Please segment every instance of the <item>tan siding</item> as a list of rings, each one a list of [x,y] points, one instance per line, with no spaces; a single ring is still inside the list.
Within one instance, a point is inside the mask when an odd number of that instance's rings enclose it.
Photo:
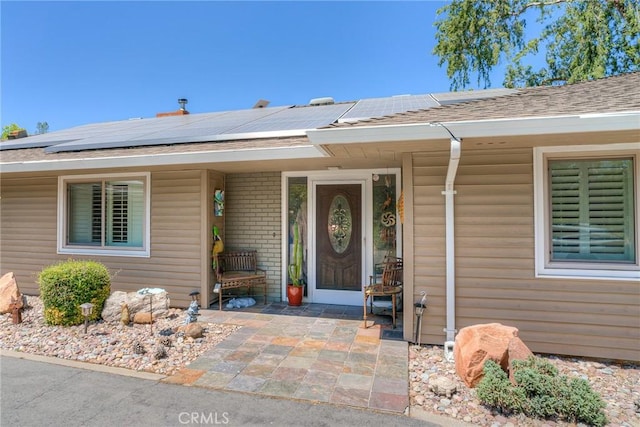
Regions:
[[[135,291],[144,287],[159,287],[167,290],[174,306],[187,306],[190,300],[188,293],[194,289],[200,289],[201,274],[200,207],[200,171],[181,171],[177,172],[154,172],[151,179],[151,258],[129,257],[56,255],[57,203],[57,176],[34,179],[3,179],[2,184],[0,227],[2,231],[1,252],[1,273],[13,271],[23,292],[27,294],[38,294],[39,290],[36,281],[38,273],[46,266],[69,258],[98,260],[106,265],[112,275],[112,290]]]
[[[15,274],[19,287],[25,294],[38,294],[37,275],[43,267],[60,259],[56,254],[56,236],[57,176],[26,180],[2,179],[1,185],[0,214],[0,228],[2,232],[2,238],[0,242],[0,271],[3,275],[12,270]]]
[[[153,172],[152,177],[151,208],[151,258],[145,263],[130,263],[126,281],[129,286],[136,287],[141,280],[149,286],[164,288],[169,292],[173,305],[184,307],[190,303],[189,292],[200,289],[201,279],[201,249],[202,239],[200,226],[201,222],[201,180],[201,171],[169,171],[165,172]]]
[[[640,360],[640,293],[638,284],[630,281],[617,281],[535,278],[533,198],[533,158],[531,149],[503,149],[499,150],[463,150],[455,186],[456,284],[456,325],[457,329],[477,323],[498,322],[518,327],[525,342],[533,351],[636,360]],[[429,294],[429,306],[424,318],[422,342],[443,344],[446,319],[444,213],[444,197],[439,193],[443,190],[448,156],[438,152],[413,155],[415,232],[414,247],[414,295],[425,289]]]

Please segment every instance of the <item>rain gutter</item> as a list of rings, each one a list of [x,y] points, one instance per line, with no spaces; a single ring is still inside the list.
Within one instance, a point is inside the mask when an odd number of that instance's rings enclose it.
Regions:
[[[115,168],[128,167],[145,167],[175,165],[194,165],[199,164],[255,161],[270,160],[289,160],[310,159],[328,157],[327,152],[320,147],[302,144],[297,146],[263,148],[257,149],[253,148],[229,150],[221,150],[184,153],[158,153],[151,155],[147,154],[124,156],[102,157],[80,157],[63,159],[6,162],[0,161],[0,173],[15,173],[53,171]]]
[[[633,130],[637,130],[640,117],[640,111],[621,111],[623,112],[577,114],[576,115],[524,117],[493,119],[453,121],[442,121],[444,125],[455,128],[455,133],[458,139],[488,137],[515,136],[525,136],[557,134]],[[366,143],[385,142],[416,141],[442,139],[442,131],[434,127],[434,123],[426,123],[422,122],[385,125],[357,126],[343,126],[310,130],[306,132],[311,143],[316,145],[329,144]]]

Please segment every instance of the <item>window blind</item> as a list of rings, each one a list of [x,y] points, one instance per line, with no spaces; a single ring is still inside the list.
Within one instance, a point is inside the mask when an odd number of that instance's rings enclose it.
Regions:
[[[634,203],[633,159],[622,159],[578,160],[565,161],[555,160],[549,161],[551,205],[551,261],[633,262],[635,258]]]

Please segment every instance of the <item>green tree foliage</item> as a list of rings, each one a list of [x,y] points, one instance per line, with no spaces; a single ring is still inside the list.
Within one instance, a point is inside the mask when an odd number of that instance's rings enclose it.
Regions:
[[[635,0],[454,0],[438,10],[435,53],[439,58],[440,67],[446,63],[447,75],[452,81],[451,88],[455,90],[468,87],[472,73],[478,73],[478,85],[490,86],[490,72],[500,64],[506,64],[504,87],[534,86],[575,82],[640,70],[640,8]],[[531,28],[536,22],[540,27],[539,35],[531,37],[527,32],[527,23]],[[537,70],[531,63],[543,56],[545,64]]]
[[[15,123],[11,124],[7,125],[2,128],[2,135],[1,140],[4,140],[3,141],[8,139],[8,136],[11,132],[25,129]]]

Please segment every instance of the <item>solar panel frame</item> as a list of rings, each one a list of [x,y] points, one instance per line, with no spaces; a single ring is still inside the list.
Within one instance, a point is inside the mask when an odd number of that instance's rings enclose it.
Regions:
[[[515,89],[501,88],[496,88],[492,89],[488,89],[473,91],[447,92],[432,94],[433,98],[442,105],[447,105],[476,100],[502,96],[513,94],[519,92]]]
[[[222,134],[251,134],[267,132],[303,130],[308,130],[327,125],[336,121],[356,104],[353,102],[348,102],[328,105],[310,106],[304,106],[291,108],[249,123],[247,123],[225,132]]]
[[[376,117],[381,117],[398,113],[423,109],[438,107],[439,105],[428,93],[421,95],[404,95],[381,98],[371,98],[358,101],[353,108],[340,118],[339,122],[347,122],[354,121]]]

